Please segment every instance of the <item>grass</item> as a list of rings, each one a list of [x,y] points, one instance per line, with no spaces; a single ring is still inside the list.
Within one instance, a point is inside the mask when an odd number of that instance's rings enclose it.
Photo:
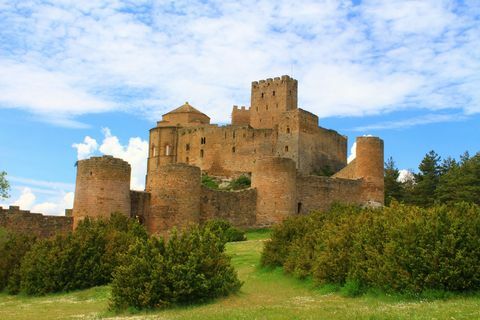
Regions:
[[[269,230],[260,230],[247,232],[247,241],[227,244],[227,249],[238,272],[240,279],[245,282],[240,293],[223,299],[216,300],[210,303],[148,312],[134,312],[116,315],[108,311],[109,287],[100,287],[66,294],[50,295],[43,297],[8,296],[0,293],[0,319],[94,319],[101,318],[124,319],[295,319],[480,319],[480,295],[453,296],[443,299],[438,299],[436,294],[432,294],[432,298],[413,298],[386,295],[374,292],[360,297],[351,298],[344,295],[334,286],[315,288],[310,280],[302,281],[283,274],[281,269],[267,270],[259,268],[258,263],[264,240],[269,236]]]

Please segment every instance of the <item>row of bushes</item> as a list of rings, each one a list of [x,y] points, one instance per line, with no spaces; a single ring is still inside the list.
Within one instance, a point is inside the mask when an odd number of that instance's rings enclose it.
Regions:
[[[47,239],[37,240],[30,236],[12,233],[8,233],[0,238],[0,291],[6,288],[9,293],[15,294],[21,291],[29,295],[36,295],[81,289],[112,283],[112,307],[117,308],[135,307],[140,308],[148,308],[167,305],[173,303],[198,302],[237,291],[241,285],[228,257],[224,253],[224,244],[233,237],[240,237],[231,225],[222,221],[212,221],[201,227],[197,226],[180,233],[174,232],[167,242],[153,237],[149,238],[144,228],[137,221],[115,213],[109,220],[94,220],[86,219],[80,223],[76,230],[68,235]]]
[[[317,284],[338,284],[355,283],[360,290],[374,288],[389,292],[412,293],[416,294],[428,290],[464,291],[480,289],[480,207],[474,204],[460,203],[450,206],[440,205],[425,209],[413,206],[394,204],[390,207],[378,209],[363,209],[355,207],[336,206],[327,212],[319,212],[306,216],[291,218],[274,229],[271,241],[267,243],[262,254],[262,265],[267,266],[283,266],[285,271],[299,277],[312,277]]]

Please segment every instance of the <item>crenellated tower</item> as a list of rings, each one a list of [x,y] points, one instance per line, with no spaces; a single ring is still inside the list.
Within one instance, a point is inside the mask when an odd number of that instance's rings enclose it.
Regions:
[[[254,128],[273,128],[280,122],[282,113],[292,110],[297,109],[297,80],[285,75],[281,77],[269,78],[265,80],[256,81],[252,82],[251,93],[250,120],[250,125]]]

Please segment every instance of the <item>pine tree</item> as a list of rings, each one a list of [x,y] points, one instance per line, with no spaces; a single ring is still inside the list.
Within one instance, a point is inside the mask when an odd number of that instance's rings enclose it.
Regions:
[[[431,151],[427,153],[421,162],[419,166],[420,173],[415,174],[415,181],[416,183],[413,190],[413,195],[412,202],[420,206],[429,206],[435,203],[435,191],[439,182],[439,179],[441,174],[440,157],[435,151],[431,150]]]
[[[385,205],[389,205],[392,200],[402,201],[404,197],[404,191],[403,193],[402,182],[398,181],[399,175],[399,171],[395,164],[395,163],[392,157],[389,157],[385,163],[384,177],[385,195]]]
[[[471,158],[468,153],[465,153],[458,164],[452,165],[448,171],[440,177],[438,187],[436,191],[436,195],[440,202],[447,203],[465,201],[480,204],[480,152]]]

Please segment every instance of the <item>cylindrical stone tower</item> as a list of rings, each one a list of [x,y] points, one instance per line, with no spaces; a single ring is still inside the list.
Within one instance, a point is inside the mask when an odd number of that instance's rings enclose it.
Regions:
[[[252,174],[252,187],[257,189],[257,207],[256,224],[259,226],[268,226],[282,221],[296,212],[296,166],[294,160],[287,158],[271,157],[258,159],[255,164]]]
[[[356,142],[356,176],[363,178],[365,183],[362,190],[363,196],[365,202],[371,202],[384,205],[384,141],[377,137],[357,137]]]
[[[126,161],[110,156],[103,156],[77,161],[77,175],[73,209],[74,229],[80,221],[86,217],[99,218],[108,218],[114,212],[118,212],[130,216],[131,207],[130,198],[130,187],[131,167]]]
[[[186,227],[190,224],[199,222],[200,208],[201,180],[201,171],[199,167],[183,164],[169,164],[161,166],[156,170],[149,170],[146,183],[146,191],[151,194],[150,207],[150,211],[147,217],[145,217],[145,224],[149,233],[165,233],[175,226],[178,228]]]

